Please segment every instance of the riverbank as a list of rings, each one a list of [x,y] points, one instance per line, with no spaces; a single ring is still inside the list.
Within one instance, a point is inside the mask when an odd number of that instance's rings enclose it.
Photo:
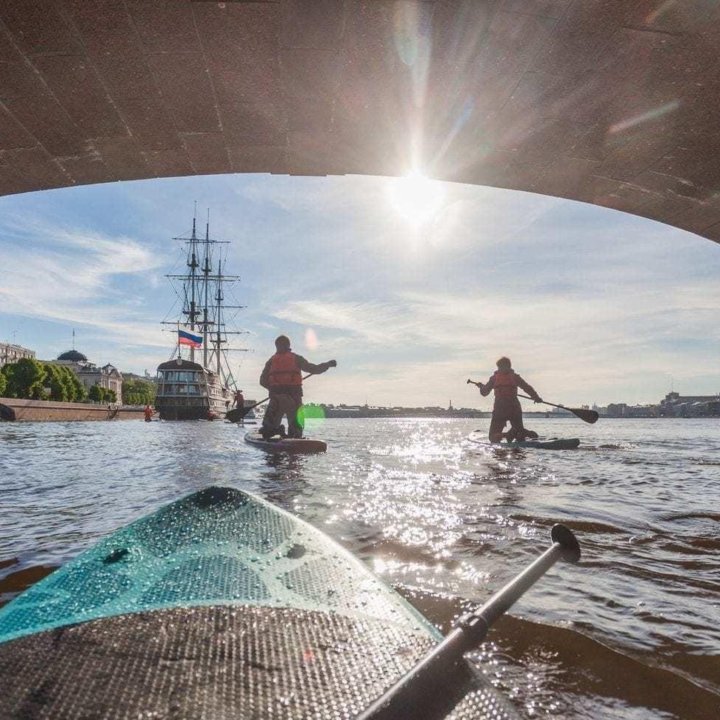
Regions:
[[[0,397],[0,420],[14,422],[85,421],[130,420],[144,419],[143,406],[109,404],[63,402]]]

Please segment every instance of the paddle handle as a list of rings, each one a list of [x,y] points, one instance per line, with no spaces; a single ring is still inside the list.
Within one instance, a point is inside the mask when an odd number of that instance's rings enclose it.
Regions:
[[[464,653],[482,643],[494,621],[504,613],[544,574],[561,558],[574,563],[580,559],[580,547],[572,531],[562,525],[554,525],[551,534],[553,544],[519,575],[494,595],[480,608],[467,614],[459,620],[457,625],[436,648],[427,655],[410,671],[360,715],[356,720],[395,720],[402,717],[422,717],[426,720],[444,717],[464,695],[472,681],[472,671],[462,660]]]

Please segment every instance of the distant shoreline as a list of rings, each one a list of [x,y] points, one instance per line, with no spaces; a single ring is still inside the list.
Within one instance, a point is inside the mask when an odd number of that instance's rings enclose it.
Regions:
[[[428,411],[421,409],[374,409],[358,411],[329,408],[323,406],[324,417],[336,419],[408,418],[461,419],[491,419],[492,413],[488,411],[448,411],[444,412]],[[661,420],[720,419],[720,415],[677,416],[637,415],[601,415],[598,419],[603,420],[625,419],[638,420],[657,419]],[[574,414],[567,412],[531,412],[523,412],[523,418],[540,419],[562,419],[575,418]]]

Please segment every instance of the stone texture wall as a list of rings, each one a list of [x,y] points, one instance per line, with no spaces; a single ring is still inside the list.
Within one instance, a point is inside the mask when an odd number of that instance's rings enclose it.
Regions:
[[[139,419],[144,419],[143,407],[80,403],[45,401],[0,397],[0,420],[31,421],[93,421]]]

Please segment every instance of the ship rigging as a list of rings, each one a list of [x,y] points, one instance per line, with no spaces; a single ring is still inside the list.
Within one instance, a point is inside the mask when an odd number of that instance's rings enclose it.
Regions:
[[[176,325],[177,339],[170,360],[158,366],[158,383],[156,406],[161,418],[171,420],[212,419],[223,417],[228,409],[237,385],[229,363],[228,354],[231,350],[246,351],[246,348],[228,348],[227,335],[246,334],[242,331],[227,330],[224,312],[231,309],[241,309],[245,306],[225,304],[224,285],[240,281],[240,276],[226,274],[221,248],[230,245],[228,241],[211,239],[209,228],[209,212],[204,237],[198,236],[195,212],[190,237],[173,238],[187,245],[186,273],[166,275],[171,281],[180,283],[182,306],[180,317],[173,321],[163,321],[164,325]],[[189,348],[188,358],[183,358],[183,347]]]

